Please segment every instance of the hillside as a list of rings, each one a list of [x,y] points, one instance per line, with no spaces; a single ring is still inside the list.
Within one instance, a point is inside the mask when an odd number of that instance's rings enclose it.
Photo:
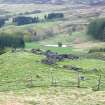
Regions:
[[[105,0],[0,0],[0,17],[6,19],[4,25],[0,29],[0,76],[0,105],[105,105],[105,42],[96,39],[87,33],[89,23],[94,20],[98,18],[105,18]],[[46,18],[52,14],[63,14],[63,18],[59,17],[57,19],[56,15],[53,19]],[[20,17],[24,17],[21,22],[21,25],[17,25],[17,22],[14,22],[16,17]],[[24,24],[24,23],[25,17],[29,18],[31,22]],[[32,18],[38,18],[37,22],[32,22]],[[14,46],[18,44],[19,46]],[[24,45],[23,47],[20,46]]]
[[[77,83],[77,73],[75,70],[71,69],[64,68],[64,65],[73,65],[71,66],[82,68],[80,74],[80,76],[84,76],[85,78],[85,80],[81,80],[81,82],[80,86],[84,88],[85,89],[93,88],[97,88],[97,81],[98,77],[97,73],[99,72],[104,74],[105,72],[103,68],[105,68],[105,61],[98,59],[95,58],[95,60],[92,55],[91,58],[86,58],[81,56],[81,59],[75,60],[67,60],[67,59],[56,63],[58,64],[53,66],[45,64],[44,64],[40,61],[44,58],[46,58],[42,55],[39,55],[33,54],[30,52],[24,52],[20,50],[14,53],[9,52],[4,54],[0,56],[0,91],[9,91],[20,90],[35,87],[49,87],[53,85],[64,87],[74,87],[78,86]],[[105,90],[105,86],[104,82],[105,78],[103,74],[102,77],[100,89],[101,90]],[[66,52],[72,52],[69,50],[65,50],[67,48],[56,48],[56,51],[64,50]],[[97,69],[94,73],[95,68],[97,68]],[[54,48],[51,50],[54,51]],[[43,48],[44,50],[44,47]],[[79,57],[79,54],[78,55]],[[100,71],[97,71],[98,70]],[[55,81],[57,82],[54,82]]]
[[[60,105],[91,105],[89,104],[96,105],[104,105],[105,101],[105,92],[103,91],[94,91],[91,89],[96,88],[98,77],[97,72],[90,71],[94,68],[94,67],[100,70],[101,69],[102,69],[104,74],[105,72],[102,68],[105,68],[105,61],[100,60],[91,58],[91,59],[86,58],[82,58],[78,60],[66,60],[58,63],[57,67],[55,66],[50,66],[43,64],[40,62],[43,57],[42,55],[36,55],[34,54],[21,51],[21,52],[12,53],[10,52],[4,54],[0,56],[0,105],[11,105],[13,102],[13,105]],[[83,68],[86,70],[79,75],[84,76],[85,76],[85,80],[81,81],[81,88],[77,88],[77,74],[75,71],[62,68],[63,65],[66,65],[69,64]],[[100,88],[101,90],[105,90],[105,86],[104,84],[105,78],[103,75]],[[52,81],[54,82],[53,87],[52,85]]]

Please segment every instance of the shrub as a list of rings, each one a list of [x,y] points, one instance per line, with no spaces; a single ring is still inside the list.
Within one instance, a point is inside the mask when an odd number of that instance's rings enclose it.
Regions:
[[[89,53],[100,52],[105,52],[105,48],[93,48],[89,50]]]

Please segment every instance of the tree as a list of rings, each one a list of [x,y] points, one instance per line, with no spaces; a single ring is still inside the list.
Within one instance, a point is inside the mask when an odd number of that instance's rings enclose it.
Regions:
[[[24,48],[25,46],[24,38],[21,36],[10,36],[6,34],[2,34],[0,37],[0,48],[3,49],[6,47],[7,47],[16,48],[14,49],[19,48]]]
[[[96,39],[103,41],[105,41],[105,19],[103,18],[101,19],[97,19],[91,22],[88,27],[88,32],[87,33]]]
[[[20,16],[13,18],[13,22],[17,24],[15,25],[22,25],[34,23],[38,23],[39,22],[39,18],[37,17],[31,18],[33,17]]]
[[[47,15],[44,15],[44,19],[46,20],[47,19]]]
[[[47,19],[55,19],[60,18],[64,18],[64,14],[62,13],[49,13],[47,17]]]

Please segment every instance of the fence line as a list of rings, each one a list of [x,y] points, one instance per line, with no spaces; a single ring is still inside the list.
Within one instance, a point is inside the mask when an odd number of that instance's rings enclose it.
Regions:
[[[88,81],[88,79],[84,80],[81,80],[80,76],[84,74],[82,74],[79,72],[77,72],[76,75],[76,77],[72,80],[67,79],[69,80],[61,80],[55,79],[53,73],[52,73],[50,78],[49,81],[44,80],[40,80],[36,79],[36,80],[32,78],[34,77],[30,76],[28,78],[24,79],[14,80],[8,81],[4,80],[0,81],[0,92],[2,89],[1,87],[4,86],[6,86],[10,88],[11,86],[11,89],[14,85],[15,87],[20,85],[21,88],[21,86],[26,87],[45,87],[54,86],[69,87],[78,87],[78,88],[82,87],[86,88],[89,87],[93,88],[92,87],[90,83],[90,86],[88,86],[89,84],[89,82],[91,82],[92,77],[96,77],[96,79],[92,78],[95,79],[92,81],[97,81],[93,83],[95,84],[92,84],[93,85],[95,86],[97,90],[101,90],[100,89],[103,84],[105,84],[105,81],[101,80],[103,79],[101,78],[105,76],[103,74],[98,76],[99,75],[90,75],[85,77],[90,78]],[[88,85],[83,84],[82,83],[84,82],[88,84]]]

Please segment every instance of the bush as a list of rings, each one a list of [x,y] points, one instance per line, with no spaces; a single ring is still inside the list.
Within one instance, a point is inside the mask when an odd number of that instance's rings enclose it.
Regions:
[[[100,52],[105,52],[105,48],[93,48],[89,50],[89,53]]]
[[[101,19],[97,19],[91,22],[88,27],[88,32],[87,33],[96,39],[103,41],[105,41],[105,19],[103,18]]]

